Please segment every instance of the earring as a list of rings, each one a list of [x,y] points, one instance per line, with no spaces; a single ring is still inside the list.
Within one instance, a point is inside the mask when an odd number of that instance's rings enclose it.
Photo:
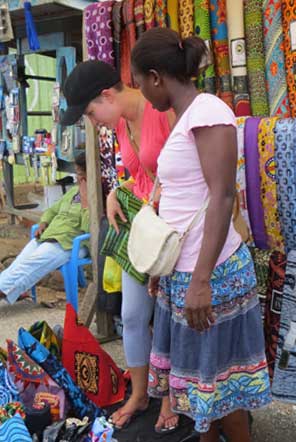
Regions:
[[[154,85],[155,86],[157,87],[159,84],[158,82],[155,82]]]

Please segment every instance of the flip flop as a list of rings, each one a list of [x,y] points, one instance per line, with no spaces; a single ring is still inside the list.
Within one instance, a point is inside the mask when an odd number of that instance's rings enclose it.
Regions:
[[[164,435],[169,434],[175,431],[179,426],[179,416],[175,415],[173,415],[166,417],[164,415],[160,414],[159,417],[161,420],[161,424],[163,424],[159,427],[154,427],[155,432],[158,434],[162,434]],[[178,417],[178,421],[177,421],[176,425],[166,428],[165,425],[167,421],[173,418],[174,417]]]
[[[125,429],[129,426],[132,420],[142,415],[146,412],[149,406],[149,404],[143,409],[136,410],[134,413],[123,413],[119,411],[118,412],[119,416],[119,420],[124,417],[128,417],[128,418],[122,426],[117,426],[117,425],[113,423],[112,416],[109,417],[108,422],[112,424],[116,430],[120,430]]]

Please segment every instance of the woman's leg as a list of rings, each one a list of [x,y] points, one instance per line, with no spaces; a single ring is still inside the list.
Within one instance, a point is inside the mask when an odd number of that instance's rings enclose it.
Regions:
[[[239,410],[230,414],[222,419],[221,420],[223,431],[230,442],[250,442],[249,420],[247,411]]]
[[[118,410],[112,416],[112,422],[118,427],[122,427],[137,410],[146,409],[148,402],[147,390],[148,378],[148,367],[151,348],[151,336],[150,323],[152,316],[154,305],[154,299],[149,296],[147,287],[140,284],[126,273],[123,271],[122,282],[122,292],[123,296],[122,309],[123,333],[123,343],[127,365],[131,375],[132,389],[132,395],[123,407]]]
[[[200,434],[200,442],[218,442],[219,440],[219,433],[218,424],[215,422],[214,421],[211,425],[210,430],[206,433],[204,433]],[[230,441],[232,442],[232,440]]]

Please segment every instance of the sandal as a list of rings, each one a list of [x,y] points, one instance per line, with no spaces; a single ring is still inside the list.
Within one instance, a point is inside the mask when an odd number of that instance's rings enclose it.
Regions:
[[[149,406],[149,402],[148,404],[145,408],[134,411],[136,412],[130,413],[127,412],[125,413],[118,411],[117,412],[119,416],[119,420],[124,417],[128,417],[128,418],[122,426],[119,426],[113,423],[112,416],[109,417],[108,422],[112,424],[116,430],[120,430],[125,429],[129,426],[133,419],[142,415],[146,412]]]
[[[158,427],[155,426],[154,429],[156,433],[165,435],[174,432],[179,426],[179,416],[175,415],[171,415],[167,417],[163,416],[165,415],[160,414],[159,417],[159,418],[161,421],[161,425]],[[166,428],[165,425],[167,421],[173,418],[173,417],[177,417],[178,418],[177,423],[173,426]]]

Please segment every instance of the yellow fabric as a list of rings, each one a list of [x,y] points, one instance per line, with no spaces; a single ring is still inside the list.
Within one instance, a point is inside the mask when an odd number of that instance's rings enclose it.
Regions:
[[[144,18],[146,29],[147,31],[155,26],[154,14],[155,10],[155,0],[145,0],[144,5]]]
[[[167,0],[167,7],[169,22],[169,27],[179,33],[178,10],[178,0]]]
[[[114,293],[121,292],[122,286],[122,270],[115,260],[108,256],[107,255],[105,262],[104,270],[103,275],[103,289],[108,293]]]
[[[261,196],[264,213],[264,222],[268,240],[268,247],[282,251],[284,242],[281,233],[277,203],[277,194],[275,177],[276,175],[274,154],[275,156],[275,149],[274,130],[277,118],[273,117],[274,118],[265,118],[261,119],[259,126],[258,138],[259,160],[261,183]]]
[[[184,39],[193,35],[194,33],[194,4],[193,0],[179,0],[179,25],[181,38]]]

